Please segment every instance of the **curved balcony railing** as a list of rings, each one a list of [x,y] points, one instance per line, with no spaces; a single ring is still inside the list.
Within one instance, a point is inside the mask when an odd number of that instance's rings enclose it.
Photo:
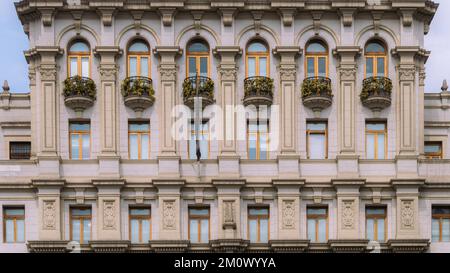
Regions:
[[[252,76],[254,77],[249,77],[244,80],[244,94],[243,103],[245,106],[252,105],[272,105],[273,101],[273,88],[274,86],[273,79],[263,76]]]
[[[153,105],[155,100],[155,93],[151,79],[147,77],[133,76],[125,79],[122,83],[121,88],[121,92],[124,98],[124,102],[126,106],[132,109],[137,113],[142,113],[146,109]]]
[[[390,106],[391,104],[391,97],[393,85],[391,80],[386,77],[372,77],[364,79],[363,84],[362,90],[360,96],[363,105],[369,108],[373,111],[380,111]]]
[[[183,85],[183,97],[185,105],[194,109],[195,97],[200,97],[203,108],[207,106],[215,103],[214,96],[214,82],[209,77],[201,76],[192,76],[185,79]]]
[[[95,82],[91,79],[86,77],[74,76],[66,79],[63,84],[64,84],[63,93],[65,98],[64,100],[66,106],[74,110],[78,113],[81,113],[85,110],[93,105],[96,98],[96,87]]]
[[[332,90],[331,79],[324,77],[309,77],[304,79],[301,90],[302,94],[302,98],[304,106],[312,109],[315,113],[319,113],[332,105],[333,97]]]

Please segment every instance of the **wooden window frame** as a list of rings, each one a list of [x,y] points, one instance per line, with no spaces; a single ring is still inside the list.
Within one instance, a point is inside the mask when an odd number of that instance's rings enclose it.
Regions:
[[[304,67],[305,71],[305,77],[308,77],[308,59],[314,58],[314,76],[312,77],[318,78],[319,76],[319,58],[321,58],[325,57],[326,67],[326,76],[324,77],[329,77],[329,53],[328,46],[326,46],[323,42],[317,41],[310,41],[312,42],[308,42],[308,43],[305,50],[305,63]],[[310,45],[314,43],[317,43],[322,45],[326,50],[327,51],[322,53],[318,52],[308,52],[307,49]]]
[[[131,66],[130,59],[134,57],[136,58],[136,76],[139,77],[146,77],[150,78],[151,72],[151,49],[149,45],[146,41],[140,40],[135,40],[131,43],[130,43],[127,49],[127,76],[130,77],[130,68]],[[142,42],[148,47],[149,51],[130,51],[129,48],[134,44],[138,42]],[[148,75],[141,76],[141,58],[142,58],[147,56],[148,60]]]
[[[150,140],[151,136],[150,127],[150,123],[147,121],[129,121],[128,126],[128,151],[129,159],[132,160],[142,160],[142,136],[146,134],[148,135],[148,157],[150,160],[150,146],[151,142]],[[137,135],[138,139],[138,158],[136,159],[131,159],[131,135]],[[144,123],[148,125],[149,127],[150,128],[146,131],[131,131],[130,127],[131,127],[132,124],[145,124]]]
[[[91,156],[92,142],[91,129],[91,125],[90,121],[79,121],[73,120],[75,121],[69,121],[69,158],[72,160],[88,160]],[[72,156],[72,135],[78,135],[79,147],[79,158],[77,159],[73,159]],[[83,154],[82,149],[83,151],[82,142],[83,144],[82,137],[79,136],[81,136],[86,135],[86,132],[89,137],[89,158],[87,159],[83,159]],[[71,131],[71,125],[74,124],[89,124],[89,131]]]
[[[152,240],[152,226],[151,207],[149,206],[130,206],[129,209],[128,213],[129,219],[129,239],[131,242],[132,238],[132,229],[131,224],[132,220],[138,220],[139,229],[139,233],[138,235],[139,239],[139,243],[148,243],[142,241],[142,229],[143,231],[142,222],[144,220],[148,220],[149,222],[149,240]],[[132,215],[131,212],[134,209],[147,209],[149,210],[149,214],[148,216],[140,215]]]
[[[323,159],[328,159],[328,145],[329,147],[328,140],[328,122],[324,121],[307,121],[306,128],[306,144],[307,154],[307,158],[310,159],[310,149],[309,151],[310,145],[310,135],[313,134],[324,135],[325,137],[325,158]],[[325,124],[325,130],[309,130],[308,128],[308,124],[311,123],[320,123]]]
[[[266,156],[266,159],[263,160],[267,160],[269,159],[270,151],[269,153],[270,143],[269,137],[270,135],[270,120],[266,118],[265,122],[267,122],[267,132],[263,133],[262,134],[259,130],[260,121],[263,119],[257,118],[256,121],[255,120],[247,119],[247,156],[249,160],[261,160],[261,142],[260,144],[261,135],[266,134],[267,134],[267,139],[268,139],[267,143]],[[256,158],[254,159],[250,159],[249,154],[249,136],[255,134],[256,134]],[[258,129],[256,133],[252,132],[251,134],[250,131],[250,123],[253,123],[256,122],[257,126]]]
[[[373,77],[378,77],[378,58],[383,58],[384,60],[384,77],[387,77],[388,73],[388,65],[387,50],[386,46],[382,43],[377,41],[371,41],[365,46],[364,71],[364,78],[367,78],[367,60],[372,58],[373,62],[372,66],[373,70]],[[376,43],[378,44],[384,48],[384,52],[367,52],[367,48],[370,43]]]
[[[6,244],[11,244],[22,243],[26,242],[26,232],[25,219],[25,215],[26,211],[24,206],[4,206],[3,209],[3,242]],[[14,241],[12,242],[7,242],[6,225],[6,221],[8,220],[13,220],[14,224]],[[19,220],[23,220],[24,222],[24,241],[18,241],[17,237],[18,233],[17,222]],[[6,213],[8,209],[9,210],[13,210],[15,209],[22,209],[24,212],[24,214],[19,216],[20,215],[14,215],[10,216]]]
[[[388,138],[387,127],[387,122],[385,121],[366,121],[365,126],[365,155],[367,160],[368,142],[368,138],[366,137],[370,134],[372,134],[375,136],[374,141],[374,156],[373,160],[378,160],[378,135],[384,134],[385,140],[384,155],[384,159],[387,159]],[[368,124],[384,124],[385,128],[384,131],[378,130],[368,130],[367,127]]]
[[[202,232],[201,225],[201,220],[208,220],[208,242],[211,238],[211,220],[210,215],[211,217],[211,212],[210,207],[205,207],[191,206],[193,207],[188,207],[188,239],[191,240],[190,228],[191,224],[190,223],[191,219],[197,219],[198,221],[198,240],[199,244],[202,244],[201,239],[201,230]],[[197,210],[208,210],[208,215],[191,215],[191,211],[192,209]]]
[[[424,146],[424,147],[428,145],[436,145],[436,144],[440,146],[440,152],[438,153],[428,153],[424,152],[424,156],[428,159],[443,159],[443,142],[441,141],[425,141]]]
[[[253,243],[262,243],[261,240],[261,220],[267,219],[268,223],[267,236],[269,242],[270,238],[270,207],[268,206],[249,206],[247,212],[247,231],[248,239],[249,241],[251,237],[250,234],[250,221],[253,220],[257,220],[257,241]],[[253,209],[259,210],[266,209],[267,211],[267,215],[251,215],[249,211]]]
[[[439,220],[439,241],[436,242],[445,242],[442,239],[443,232],[442,231],[442,220],[445,219],[450,219],[450,214],[435,214],[432,212],[432,222],[434,219]],[[439,207],[439,206],[433,206],[432,205],[432,210],[433,210],[433,208],[438,207]],[[445,207],[444,206],[441,206],[440,207],[441,207]],[[448,207],[449,206],[445,206],[446,207]],[[446,243],[448,242],[446,241],[445,241]]]
[[[387,210],[386,206],[367,206],[365,211],[366,215],[366,238],[368,238],[368,228],[367,220],[369,219],[373,219],[374,221],[374,240],[376,241],[380,241],[378,237],[378,220],[382,219],[383,221],[384,219],[384,235],[383,242],[387,242]],[[381,214],[370,214],[370,215],[366,212],[370,209],[383,209],[385,213]]]
[[[71,46],[75,44],[76,43],[83,43],[89,48],[89,52],[84,52],[70,51],[70,46],[68,50],[67,63],[67,71],[68,73],[67,78],[71,77],[71,59],[73,58],[77,58],[77,70],[78,70],[76,75],[82,77],[82,58],[84,58],[88,57],[89,61],[89,70],[88,77],[91,78],[92,72],[92,62],[91,51],[90,47],[88,43],[83,41],[75,41],[71,43]]]
[[[210,129],[209,120],[203,120],[201,125],[208,124],[208,130],[205,134],[205,130],[201,130],[200,134],[203,136],[203,135],[207,135],[208,136],[207,139],[208,152],[207,159],[211,158],[210,157],[211,149],[211,134]],[[195,125],[193,121],[191,121],[190,124],[190,138],[187,145],[188,157],[189,159],[193,159],[190,156],[190,142],[192,141],[191,138],[194,134],[195,136]]]
[[[317,220],[324,219],[326,220],[326,236],[325,241],[327,241],[329,237],[329,211],[328,206],[307,206],[306,211],[307,217],[306,222],[306,226],[307,236],[309,233],[308,226],[308,220],[313,219],[315,223],[315,243],[319,242],[319,221]],[[319,214],[310,214],[308,213],[308,209],[323,209],[327,210],[325,215]]]
[[[201,75],[200,71],[201,65],[201,58],[207,58],[207,77],[210,77],[211,70],[210,67],[210,60],[211,62],[210,55],[210,48],[207,42],[205,41],[201,41],[196,40],[189,42],[187,47],[186,50],[186,61],[185,65],[186,69],[186,77],[190,77],[189,64],[189,59],[191,58],[195,58],[196,64],[196,76],[200,76]],[[202,43],[208,48],[208,52],[190,51],[188,49],[191,44],[197,42]]]
[[[90,231],[90,237],[92,240],[92,207],[87,206],[83,207],[78,207],[74,206],[69,208],[70,214],[70,220],[69,218],[70,226],[70,241],[73,241],[73,220],[80,220],[80,239],[79,244],[83,244],[88,242],[84,242],[84,220],[90,220],[90,224],[91,222],[89,233]],[[90,210],[90,212],[91,212],[89,216],[83,215],[78,215],[74,216],[72,211],[76,209],[81,210]]]
[[[268,46],[265,42],[259,41],[253,41],[248,44],[246,52],[246,60],[245,58],[246,64],[246,69],[245,73],[247,79],[248,77],[248,70],[249,66],[248,59],[251,58],[255,58],[255,76],[261,76],[260,73],[260,67],[259,62],[260,64],[260,58],[266,58],[266,67],[267,75],[264,77],[269,77],[270,73],[270,50]],[[254,43],[260,43],[264,45],[267,49],[267,51],[248,52],[248,48]]]

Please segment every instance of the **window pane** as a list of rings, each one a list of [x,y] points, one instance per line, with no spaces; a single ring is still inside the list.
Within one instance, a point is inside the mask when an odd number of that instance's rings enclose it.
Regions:
[[[256,135],[254,134],[249,134],[248,147],[249,147],[248,150],[249,150],[248,152],[249,154],[248,155],[249,159],[256,159]]]
[[[327,52],[327,48],[320,43],[314,42],[309,44],[306,51],[308,52],[306,53],[323,53]]]
[[[269,211],[267,210],[269,209],[249,209],[249,215],[253,215],[254,216],[259,215],[263,215],[268,216]]]
[[[311,58],[307,58],[307,77],[314,77],[315,75],[315,69],[314,62],[314,58],[310,57]]]
[[[70,47],[69,51],[72,52],[90,52],[89,47],[86,43],[80,42],[76,42]]]
[[[80,220],[75,219],[73,220],[72,221],[72,240],[75,241],[80,241],[80,227],[81,225]]]
[[[131,228],[130,226],[131,234],[131,242],[134,243],[138,243],[139,241],[139,221],[135,219],[132,219],[130,222]]]
[[[71,135],[71,159],[75,159],[75,160],[79,159],[79,135]]]
[[[190,219],[190,239],[192,243],[197,243],[199,242],[198,235],[198,220],[194,219]]]
[[[435,242],[439,242],[440,238],[439,229],[439,219],[432,219],[432,241]]]
[[[314,219],[308,219],[307,222],[308,228],[307,226],[308,235],[308,239],[312,242],[316,242],[316,224]]]
[[[8,216],[24,216],[25,212],[24,209],[16,208],[10,208],[5,210],[5,214]]]
[[[76,132],[83,131],[89,131],[90,129],[90,124],[88,123],[71,123],[70,126],[70,130],[73,131],[78,131]]]
[[[258,234],[257,227],[257,220],[250,220],[249,223],[249,238],[252,243],[258,242],[257,241],[257,232]]]
[[[367,130],[378,131],[384,131],[386,127],[387,126],[383,123],[368,123],[366,124]]]
[[[207,243],[209,240],[209,221],[208,219],[205,219],[201,220],[201,242],[203,243]]]
[[[366,210],[366,214],[369,215],[384,215],[385,213],[385,209],[383,208],[367,208]]]
[[[366,155],[367,159],[375,159],[375,136],[372,134],[367,134],[367,140]]]
[[[432,213],[433,215],[438,214],[450,214],[450,207],[437,206],[433,206],[432,211]]]
[[[433,153],[438,154],[436,153],[441,153],[441,147],[442,147],[441,143],[426,143],[424,149],[425,149],[425,153]]]
[[[309,138],[309,158],[312,159],[325,159],[325,150],[326,142],[325,135],[323,134],[310,134],[308,140]]]
[[[248,52],[267,52],[267,47],[263,44],[259,42],[253,42],[253,43],[249,45],[248,50]]]
[[[84,57],[81,59],[82,65],[82,77],[88,77],[90,76],[89,65],[89,58]]]
[[[150,217],[150,209],[138,208],[132,208],[134,209],[130,209],[130,215],[135,216],[146,216]]]
[[[17,230],[17,242],[25,242],[25,224],[24,220],[16,220]]]
[[[206,77],[208,76],[208,59],[205,57],[201,57],[200,60],[200,75]]]
[[[259,60],[259,76],[267,76],[267,58],[263,57],[260,57]]]
[[[449,242],[450,240],[450,219],[442,219],[442,241],[445,242]]]
[[[145,132],[149,131],[149,124],[147,123],[130,123],[129,126],[129,130],[133,132],[139,132],[137,131]]]
[[[318,71],[319,75],[318,76],[324,77],[328,76],[326,74],[326,58],[324,57],[319,57],[318,60]]]
[[[137,58],[135,57],[130,57],[129,60],[129,76],[132,77],[137,76]]]
[[[70,77],[73,77],[77,75],[78,73],[78,63],[77,58],[70,58]]]
[[[372,77],[374,76],[373,72],[374,74],[373,67],[373,58],[369,58],[371,57],[367,58],[366,59],[366,75],[367,79],[368,77]]]
[[[248,60],[248,77],[252,77],[256,75],[256,59],[253,57],[249,57]]]
[[[82,154],[83,152],[82,158],[85,159],[89,159],[90,157],[90,136],[85,134],[82,137],[82,143],[83,147]]]
[[[194,57],[189,57],[188,63],[189,67],[188,66],[189,77],[196,76],[197,74],[196,62],[196,58]]]
[[[327,214],[327,209],[325,208],[308,208],[307,210],[307,214],[310,215],[321,215],[326,216]]]
[[[148,57],[141,57],[140,62],[141,60],[140,67],[141,71],[140,76],[145,77],[149,77],[149,61]]]
[[[379,242],[384,242],[385,238],[385,220],[383,219],[379,219],[377,220],[378,228],[378,238],[377,238]]]
[[[380,44],[376,42],[371,42],[373,43],[368,44],[366,48],[366,53],[381,53],[385,52],[385,51],[384,47]]]
[[[188,52],[208,52],[209,50],[208,46],[203,42],[194,42],[190,44],[188,48]]]
[[[72,213],[73,216],[91,216],[91,210],[89,209],[79,209],[73,208],[71,213]]]
[[[150,221],[148,220],[142,220],[142,241],[143,243],[147,243],[150,239]]]
[[[83,239],[86,244],[90,239],[91,227],[91,220],[87,219],[83,221],[83,229],[84,227],[83,235]]]
[[[263,243],[267,243],[268,241],[268,226],[269,224],[268,219],[261,219],[260,222],[260,242]]]
[[[383,134],[378,134],[378,138],[377,136],[378,142],[378,151],[377,158],[380,159],[385,159],[385,135]]]
[[[14,221],[12,220],[6,220],[5,226],[6,232],[6,242],[9,243],[14,243]]]
[[[196,136],[195,132],[192,132],[191,134],[191,138],[189,142],[189,158],[191,159],[195,159],[197,158],[196,153]]]
[[[208,216],[209,214],[209,209],[190,209],[189,213],[191,214],[189,215],[204,216]]]
[[[149,157],[149,138],[148,134],[141,134],[141,159],[148,159]]]
[[[367,219],[366,224],[367,235],[367,239],[371,241],[375,240],[374,232],[374,219]]]
[[[129,48],[129,52],[149,52],[149,48],[146,43],[145,43],[141,41],[136,41],[138,42],[134,42]]]
[[[10,142],[10,159],[19,159],[17,160],[26,159],[30,159],[31,153],[31,142]]]
[[[130,134],[129,136],[130,140],[130,159],[139,159],[138,156],[138,135],[134,134]]]
[[[199,145],[200,145],[201,157],[201,159],[208,159],[209,151],[209,147],[208,140],[205,138],[209,137],[207,135],[203,135],[201,136],[202,140],[201,138]]]
[[[307,123],[307,130],[320,131],[325,131],[326,129],[326,123]]]
[[[378,57],[380,58],[377,58],[377,76],[381,77],[385,76],[385,60],[386,59]]]
[[[319,242],[326,242],[327,238],[326,233],[327,226],[326,228],[326,219],[319,219],[319,233],[318,231],[319,238]]]
[[[264,133],[261,133],[260,136],[260,158],[258,159],[265,160],[266,160],[268,155],[268,134]]]

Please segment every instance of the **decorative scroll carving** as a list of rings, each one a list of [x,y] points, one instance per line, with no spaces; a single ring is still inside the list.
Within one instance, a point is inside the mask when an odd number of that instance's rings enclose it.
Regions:
[[[35,86],[36,84],[36,72],[35,68],[30,66],[28,70],[28,74],[29,82],[30,86]]]
[[[292,26],[294,19],[295,11],[296,13],[295,9],[289,8],[281,8],[279,11],[281,18],[282,16],[283,25],[287,27],[288,27]]]
[[[263,11],[252,11],[252,13],[254,20],[254,26],[255,32],[258,36],[260,34],[261,28],[261,22],[263,15]]]
[[[313,20],[314,31],[315,35],[319,35],[320,30],[321,26],[321,18],[323,14],[323,12],[313,12],[311,13]]]
[[[221,77],[222,82],[223,81],[235,81],[237,77],[237,67],[231,68],[226,67],[228,68],[220,67],[219,65],[218,70],[219,73]]]
[[[41,81],[56,81],[56,77],[57,71],[56,67],[53,65],[51,66],[41,66],[39,70],[41,78]]]
[[[176,228],[176,213],[175,200],[164,200],[163,203],[163,229],[170,230],[175,230]]]
[[[161,81],[176,81],[177,71],[176,67],[167,67],[159,66],[159,70],[161,77]]]
[[[425,85],[426,73],[425,69],[420,69],[419,72],[419,84],[420,86],[424,86]]]
[[[115,201],[109,200],[104,200],[103,207],[103,229],[108,230],[112,230],[116,229],[116,222]]]
[[[42,214],[43,219],[42,224],[43,222],[43,229],[46,230],[55,230],[56,228],[56,204],[55,200],[46,200],[44,201],[43,202],[43,216]]]
[[[356,75],[357,71],[356,67],[341,67],[339,68],[340,76],[341,81],[355,81],[356,79]]]
[[[174,8],[163,8],[159,9],[159,13],[160,12],[163,24],[166,27],[170,27],[172,24],[174,15],[176,11],[176,9]]]
[[[283,200],[282,207],[282,225],[283,229],[295,229],[295,201],[293,200]]]
[[[415,77],[416,69],[413,67],[400,67],[398,71],[399,71],[399,75],[400,81],[414,81]]]
[[[345,229],[354,229],[355,215],[355,204],[354,200],[343,200],[342,203],[342,228]]]
[[[236,13],[236,8],[224,8],[219,10],[222,15],[222,21],[224,26],[228,27],[232,26],[234,14]]]
[[[100,8],[99,10],[98,8],[98,13],[101,17],[103,25],[106,26],[111,26],[112,24],[113,19],[115,11],[115,8]]]
[[[401,213],[400,211],[401,217],[401,229],[414,229],[415,225],[415,218],[414,205],[414,201],[412,200],[402,200],[401,203]]]
[[[341,14],[342,22],[345,27],[351,27],[353,23],[353,17],[355,10],[356,9],[345,9],[345,8],[340,10]]]
[[[235,211],[234,200],[227,200],[223,202],[223,220],[224,224],[235,224]]]
[[[49,27],[52,26],[53,21],[55,13],[55,9],[53,8],[47,8],[43,9],[40,9],[41,14],[41,18],[42,22],[45,27]]]
[[[295,81],[296,77],[296,67],[287,67],[282,65],[280,66],[279,67],[280,77],[281,81]]]
[[[104,81],[115,81],[116,79],[117,72],[118,70],[116,66],[105,65],[101,65],[99,71],[101,76],[101,80]]]

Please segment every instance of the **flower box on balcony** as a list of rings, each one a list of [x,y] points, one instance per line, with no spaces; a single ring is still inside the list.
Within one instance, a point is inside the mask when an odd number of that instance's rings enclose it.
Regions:
[[[267,77],[261,76],[256,76],[252,77],[244,79],[244,96],[243,103],[245,106],[252,105],[258,106],[261,105],[272,105],[273,101],[273,91],[274,83],[273,79]]]
[[[193,109],[195,106],[195,97],[199,97],[201,102],[202,108],[215,103],[214,96],[214,82],[210,78],[202,76],[193,76],[185,79],[183,85],[183,97],[185,105]]]
[[[96,86],[93,80],[89,78],[77,76],[72,77],[68,78],[64,81],[64,88],[63,90],[65,105],[73,110],[78,113],[81,113],[85,110],[93,105],[95,101],[96,97]]]
[[[128,77],[122,82],[121,91],[124,98],[124,104],[128,107],[132,109],[139,114],[145,110],[153,105],[155,100],[155,94],[152,83],[152,79],[145,77]]]
[[[360,96],[363,105],[368,108],[375,112],[379,112],[384,109],[391,105],[392,82],[389,78],[383,77],[371,77],[363,80],[363,87]]]
[[[331,106],[333,101],[333,97],[331,83],[331,79],[324,77],[309,77],[304,80],[302,86],[301,90],[302,94],[303,105],[313,110],[316,115],[320,115],[321,111]]]

